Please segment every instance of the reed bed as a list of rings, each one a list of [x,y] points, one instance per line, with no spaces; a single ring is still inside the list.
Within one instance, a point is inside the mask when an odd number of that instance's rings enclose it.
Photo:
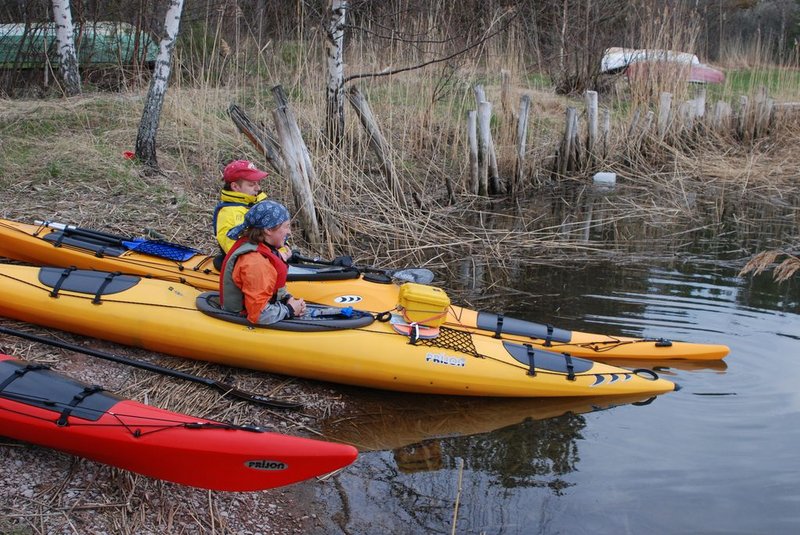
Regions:
[[[552,166],[567,106],[582,106],[578,98],[558,95],[529,76],[522,35],[512,32],[454,60],[392,77],[367,77],[356,82],[369,99],[391,148],[407,202],[402,204],[386,192],[385,181],[359,124],[348,110],[343,147],[333,150],[323,141],[324,81],[320,39],[258,43],[246,28],[231,38],[215,23],[193,28],[175,58],[175,75],[165,103],[158,139],[161,173],[148,175],[121,154],[133,147],[144,95],[143,85],[134,82],[119,94],[96,93],[66,100],[0,100],[0,182],[5,192],[0,217],[23,220],[52,219],[117,232],[143,234],[150,228],[169,239],[214,252],[210,216],[220,188],[221,167],[231,159],[245,158],[266,164],[225,114],[230,102],[240,103],[255,120],[271,126],[271,87],[280,83],[286,90],[312,155],[318,179],[313,188],[321,213],[341,231],[327,233],[327,244],[307,244],[296,230],[295,248],[353,255],[357,261],[389,267],[430,266],[453,282],[486,278],[471,302],[508,294],[511,280],[530,266],[600,258],[623,263],[653,257],[652,240],[663,240],[663,259],[672,259],[692,231],[722,232],[735,204],[738,229],[758,228],[777,214],[797,209],[800,121],[791,112],[777,117],[760,136],[746,139],[698,124],[661,138],[652,131],[632,138],[627,130],[636,111],[656,110],[658,93],[672,90],[676,101],[694,96],[677,77],[628,86],[621,81],[617,91],[601,95],[601,105],[611,110],[612,126],[604,155],[567,177],[553,173]],[[294,508],[291,493],[210,493],[163,483],[67,456],[22,447],[11,451],[17,460],[40,466],[39,476],[19,483],[8,473],[0,531],[23,529],[30,533],[103,531],[119,533],[270,530],[287,533],[300,530],[309,519],[286,517]],[[209,418],[270,426],[280,431],[315,436],[318,419],[347,411],[348,395],[324,385],[174,359],[94,341],[96,346],[236,384],[246,390],[305,400],[307,409],[301,414],[276,413],[225,400],[202,388],[106,364],[98,367],[79,356],[4,337],[2,350],[71,371],[134,399]],[[525,181],[518,196],[480,197],[467,192],[466,110],[474,109],[473,86],[483,84],[495,110],[492,125],[501,175],[509,176],[515,163],[515,109],[522,94],[532,98]],[[798,101],[796,57],[780,67],[769,64],[758,48],[729,60],[750,73],[708,96],[735,103],[741,94],[753,99],[765,83],[775,100]],[[408,65],[443,56],[455,45],[434,34],[428,47],[411,50],[355,37],[347,48],[347,73],[378,72],[391,65]],[[689,49],[697,34],[695,25],[681,26],[665,14],[642,47]],[[784,256],[780,276],[792,276],[798,267],[796,254],[777,251],[756,258],[742,271],[768,269]],[[593,190],[589,176],[601,168],[619,173],[616,193]],[[270,197],[291,204],[290,185],[274,173],[265,186]],[[505,70],[513,83],[504,107],[500,72]],[[432,28],[434,20],[418,20],[411,25]],[[761,201],[758,210],[743,209],[742,204]]]

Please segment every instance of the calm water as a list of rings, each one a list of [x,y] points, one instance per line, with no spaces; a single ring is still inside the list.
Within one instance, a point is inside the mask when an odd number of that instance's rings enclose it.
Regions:
[[[796,282],[778,286],[767,274],[754,280],[740,279],[718,252],[732,247],[718,242],[682,262],[646,261],[625,268],[599,262],[576,268],[541,268],[517,274],[506,284],[522,291],[496,297],[494,307],[532,320],[551,321],[562,327],[608,333],[727,344],[732,351],[723,363],[677,366],[660,362],[660,373],[680,383],[682,389],[644,404],[623,403],[607,408],[573,400],[459,400],[383,394],[381,409],[348,420],[328,423],[328,434],[359,443],[364,451],[354,465],[318,489],[319,502],[331,504],[323,533],[451,533],[457,499],[456,532],[498,534],[797,533],[800,526],[800,296]]]

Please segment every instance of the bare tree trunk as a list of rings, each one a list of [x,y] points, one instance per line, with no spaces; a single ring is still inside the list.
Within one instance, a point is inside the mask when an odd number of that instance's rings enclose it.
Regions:
[[[136,157],[149,169],[155,171],[159,169],[156,156],[156,136],[164,99],[171,70],[172,53],[174,49],[179,28],[184,0],[171,0],[165,19],[164,37],[160,43],[160,48],[138,131],[135,149]]]
[[[53,12],[56,29],[56,38],[60,61],[60,68],[65,87],[66,96],[73,96],[81,93],[81,82],[74,39],[74,29],[69,0],[53,0]]]
[[[326,43],[328,70],[328,76],[326,96],[326,138],[332,146],[337,147],[341,145],[344,128],[344,87],[343,46],[345,21],[348,4],[345,0],[330,0],[329,21],[326,30]]]

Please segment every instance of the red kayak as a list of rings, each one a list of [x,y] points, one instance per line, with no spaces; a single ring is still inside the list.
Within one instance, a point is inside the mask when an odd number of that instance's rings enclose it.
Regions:
[[[229,491],[252,491],[278,487],[329,473],[353,463],[358,451],[352,446],[266,432],[259,428],[222,423],[193,417],[122,399],[97,387],[76,381],[50,370],[45,366],[30,363],[0,354],[0,435],[49,447],[152,477],[201,488]]]

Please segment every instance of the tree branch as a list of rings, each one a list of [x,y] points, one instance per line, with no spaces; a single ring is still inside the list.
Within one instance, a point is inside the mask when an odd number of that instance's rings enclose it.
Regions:
[[[376,73],[364,73],[348,76],[343,81],[343,85],[353,80],[364,78],[373,78],[383,76],[389,76],[409,71],[419,69],[434,64],[448,61],[479,46],[501,32],[506,30],[511,23],[517,18],[519,12],[515,11],[513,15],[502,27],[464,48],[456,52],[445,57],[435,59],[419,64],[390,70],[386,70]]]

